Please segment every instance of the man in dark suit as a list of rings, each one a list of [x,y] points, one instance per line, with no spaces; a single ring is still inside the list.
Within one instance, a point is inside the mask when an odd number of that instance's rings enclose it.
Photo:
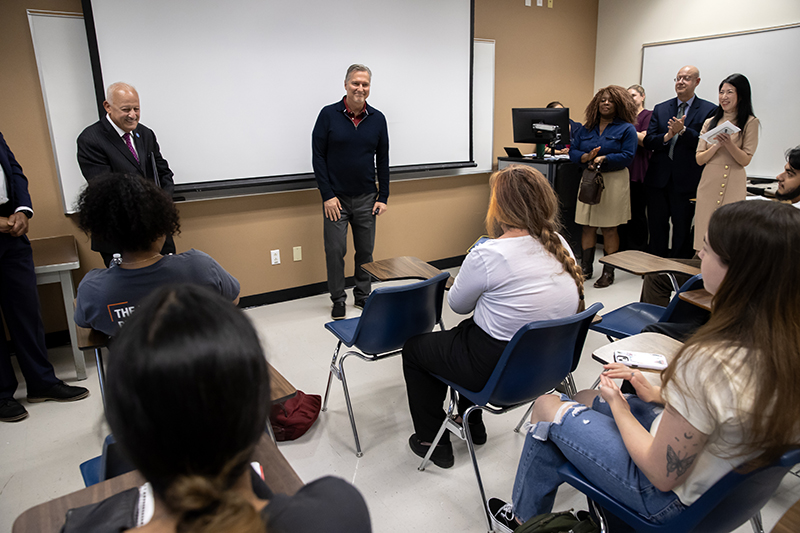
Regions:
[[[699,133],[705,120],[714,113],[715,105],[696,96],[694,91],[700,82],[700,72],[695,66],[684,66],[678,73],[675,79],[676,97],[655,106],[643,145],[653,152],[644,181],[650,238],[649,249],[651,253],[663,257],[674,257],[691,258],[694,254],[691,229],[695,205],[690,201],[695,197],[702,170],[696,161],[695,156]],[[670,219],[672,223],[672,244],[670,252],[668,241]]]
[[[167,162],[162,156],[154,132],[139,122],[140,114],[139,96],[135,88],[126,83],[118,82],[108,87],[104,105],[107,115],[84,130],[77,139],[77,157],[83,175],[87,181],[114,172],[140,175],[154,182],[172,196],[174,189],[173,174]],[[99,242],[93,238],[92,249],[100,252],[107,266],[115,252],[121,252],[111,243]],[[176,249],[171,235],[162,248],[162,254],[174,253]]]
[[[68,386],[56,377],[52,366],[48,360],[30,241],[26,235],[28,231],[28,221],[33,215],[32,204],[28,190],[28,181],[0,132],[0,307],[14,345],[18,363],[27,384],[27,397],[29,402],[56,401],[73,401],[88,397],[89,391],[82,387]],[[19,421],[29,416],[26,410],[13,396],[18,385],[4,333],[0,341],[0,421]]]

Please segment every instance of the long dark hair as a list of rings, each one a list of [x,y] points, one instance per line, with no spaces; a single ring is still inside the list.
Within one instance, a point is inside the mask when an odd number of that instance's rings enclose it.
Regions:
[[[759,456],[747,466],[754,467],[770,463],[792,446],[797,444],[800,430],[800,356],[800,278],[797,271],[800,261],[800,211],[791,205],[774,202],[741,201],[720,207],[711,217],[708,232],[708,244],[728,269],[712,301],[712,313],[708,322],[689,339],[662,376],[663,386],[677,388],[690,397],[697,392],[703,397],[702,391],[689,391],[677,381],[673,381],[681,361],[702,356],[701,368],[712,376],[731,371],[752,393],[752,406],[744,415],[745,441],[740,455],[760,452]],[[733,361],[720,361],[709,354],[741,349],[744,356]]]
[[[106,393],[106,412],[111,429],[126,455],[152,485],[155,492],[178,519],[178,531],[264,531],[264,524],[254,507],[230,488],[246,470],[254,447],[264,432],[270,407],[270,388],[267,364],[256,333],[247,318],[225,298],[197,286],[179,285],[158,289],[139,305],[114,342],[109,359]]]
[[[736,125],[740,128],[744,128],[750,116],[755,116],[753,111],[752,100],[752,93],[749,81],[744,75],[738,73],[734,73],[724,79],[720,84],[718,90],[721,90],[723,85],[727,83],[733,86],[737,92],[737,100]],[[710,130],[718,125],[719,120],[723,117],[724,113],[722,107],[718,105],[710,124]]]

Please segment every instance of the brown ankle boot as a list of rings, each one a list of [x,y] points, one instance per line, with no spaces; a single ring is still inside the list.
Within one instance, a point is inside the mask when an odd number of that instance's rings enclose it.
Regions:
[[[614,280],[614,267],[608,265],[604,265],[602,274],[600,278],[594,283],[594,288],[605,288],[613,284]]]

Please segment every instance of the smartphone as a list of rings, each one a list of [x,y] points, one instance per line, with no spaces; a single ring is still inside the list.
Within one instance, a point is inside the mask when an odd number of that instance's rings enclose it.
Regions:
[[[653,353],[626,351],[618,350],[614,352],[614,360],[632,368],[642,368],[656,370],[662,370],[667,367],[668,363],[666,359],[663,355]]]

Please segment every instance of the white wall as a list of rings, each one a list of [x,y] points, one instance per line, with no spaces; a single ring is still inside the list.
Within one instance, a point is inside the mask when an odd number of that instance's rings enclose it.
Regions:
[[[800,22],[800,0],[599,0],[597,42],[594,85],[595,89],[612,84],[627,86],[640,81],[642,44],[749,30]],[[796,68],[794,54],[798,51],[791,51],[791,56],[786,55],[787,51],[780,51],[771,58],[777,62],[785,61],[788,68]],[[647,102],[647,107],[651,109],[657,102]],[[663,80],[668,84],[672,85],[672,80]]]

